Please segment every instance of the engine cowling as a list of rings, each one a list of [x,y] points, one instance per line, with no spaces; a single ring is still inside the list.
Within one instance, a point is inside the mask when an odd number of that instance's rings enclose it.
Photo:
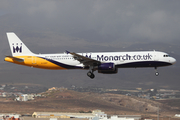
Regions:
[[[116,68],[114,63],[102,63],[102,64],[98,66],[98,73],[109,74],[114,74],[118,72],[118,69]]]

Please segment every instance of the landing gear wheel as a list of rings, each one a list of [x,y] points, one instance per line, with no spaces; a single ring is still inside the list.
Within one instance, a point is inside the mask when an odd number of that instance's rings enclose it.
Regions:
[[[93,73],[89,71],[87,74],[88,77],[89,75],[89,78],[92,74]]]
[[[87,73],[87,77],[88,76],[92,79],[96,76],[90,71]]]
[[[157,76],[160,74],[157,72],[154,74]]]
[[[92,79],[96,76],[92,73],[90,77]]]

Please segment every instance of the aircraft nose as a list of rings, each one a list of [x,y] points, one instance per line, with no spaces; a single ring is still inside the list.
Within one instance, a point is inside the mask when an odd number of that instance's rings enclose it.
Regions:
[[[172,58],[171,61],[172,64],[175,64],[176,63],[176,59],[174,58]]]

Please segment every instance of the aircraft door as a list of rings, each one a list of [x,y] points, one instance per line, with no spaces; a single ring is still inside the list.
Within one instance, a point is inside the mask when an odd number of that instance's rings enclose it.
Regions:
[[[32,56],[32,64],[36,64],[36,57],[34,56]]]
[[[154,61],[158,61],[159,59],[158,53],[155,51],[154,52]]]

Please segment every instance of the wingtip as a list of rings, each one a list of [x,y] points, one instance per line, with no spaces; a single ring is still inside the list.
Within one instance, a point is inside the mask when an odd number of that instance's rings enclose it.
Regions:
[[[71,53],[70,52],[66,50],[65,53],[67,54]]]
[[[16,34],[13,32],[6,32],[6,34]]]

